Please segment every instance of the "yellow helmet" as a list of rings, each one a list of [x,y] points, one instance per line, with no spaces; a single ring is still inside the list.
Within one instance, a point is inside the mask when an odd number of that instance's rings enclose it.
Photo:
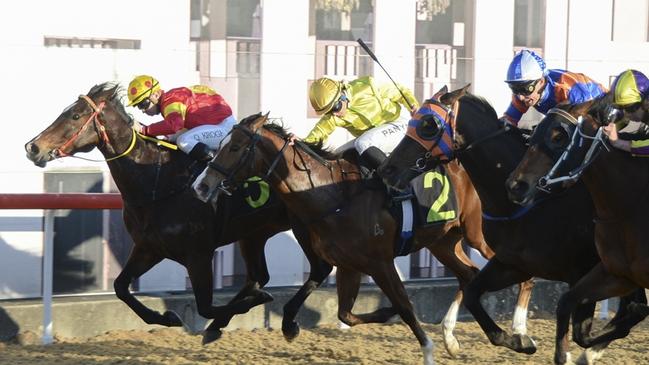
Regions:
[[[128,89],[128,99],[129,101],[128,106],[136,105],[146,98],[147,98],[153,93],[160,89],[159,83],[156,79],[151,76],[147,75],[139,75],[134,78],[129,84]]]
[[[333,80],[329,78],[323,77],[314,81],[311,86],[309,92],[309,98],[312,106],[317,114],[320,115],[325,114],[331,110],[340,96],[342,91],[342,83]]]

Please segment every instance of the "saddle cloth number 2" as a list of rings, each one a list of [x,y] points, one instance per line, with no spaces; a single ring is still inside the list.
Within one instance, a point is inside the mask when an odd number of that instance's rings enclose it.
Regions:
[[[449,189],[450,185],[447,177],[437,171],[428,171],[424,177],[424,188],[432,188],[435,180],[439,181],[442,186],[442,191],[431,206],[428,213],[426,222],[429,223],[445,220],[452,220],[456,218],[456,213],[454,210],[444,211],[438,211],[447,203],[449,196]]]

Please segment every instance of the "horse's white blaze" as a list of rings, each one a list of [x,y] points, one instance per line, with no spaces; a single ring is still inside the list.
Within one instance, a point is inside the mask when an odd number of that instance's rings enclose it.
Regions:
[[[433,365],[435,364],[433,354],[434,346],[432,340],[430,340],[431,339],[427,337],[427,341],[425,345],[421,347],[422,349],[424,361],[424,365]]]
[[[512,326],[513,333],[516,334],[525,335],[527,331],[526,325],[527,319],[527,308],[520,306],[516,306],[513,319]]]
[[[196,196],[203,201],[206,202],[208,196],[204,196],[198,188],[198,187],[205,178],[207,174],[207,168],[201,172],[201,173],[194,181],[191,186],[192,186],[192,189],[196,192]]]
[[[462,300],[462,292],[459,292],[456,296],[445,316],[442,323],[442,327],[444,342],[447,351],[451,356],[455,357],[459,351],[459,344],[457,340],[453,335],[453,331],[456,325],[457,318],[460,304]]]

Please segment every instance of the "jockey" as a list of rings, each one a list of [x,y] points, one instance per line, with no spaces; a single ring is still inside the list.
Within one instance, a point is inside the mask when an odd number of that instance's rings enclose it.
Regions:
[[[410,90],[404,87],[397,87],[391,84],[376,86],[372,77],[368,76],[356,79],[350,82],[336,81],[326,77],[315,80],[310,88],[309,95],[310,102],[317,114],[322,116],[304,140],[309,143],[315,143],[324,142],[337,126],[344,128],[357,138],[353,142],[355,148],[367,166],[372,169],[376,169],[386,158],[386,153],[391,152],[406,134],[408,123],[413,112],[417,109],[419,104]],[[408,103],[415,109],[410,110]],[[408,100],[404,100],[401,91]]]
[[[636,70],[627,69],[623,72],[615,79],[611,90],[614,94],[614,100],[613,102],[618,109],[623,111],[624,118],[621,122],[620,129],[624,127],[629,121],[635,121],[649,124],[649,80],[643,73]],[[611,145],[622,150],[630,152],[636,156],[641,156],[645,157],[649,156],[649,139],[641,140],[625,140],[619,139],[617,133],[618,127],[617,123],[610,123],[603,128],[604,133],[608,136]]]
[[[147,75],[141,75],[134,78],[128,86],[128,106],[134,106],[150,116],[162,114],[164,120],[145,126],[136,122],[133,126],[135,130],[145,135],[154,136],[166,135],[177,144],[181,150],[196,160],[210,160],[214,155],[213,151],[218,149],[221,142],[230,131],[236,122],[230,107],[221,96],[208,86],[199,85],[188,87],[181,87],[163,91],[155,78]]]
[[[511,102],[502,118],[516,127],[523,114],[531,107],[545,115],[550,109],[561,103],[577,104],[591,100],[606,93],[606,88],[590,78],[580,73],[575,73],[558,69],[547,69],[544,60],[533,51],[523,50],[515,55],[508,69],[506,81],[513,94]]]

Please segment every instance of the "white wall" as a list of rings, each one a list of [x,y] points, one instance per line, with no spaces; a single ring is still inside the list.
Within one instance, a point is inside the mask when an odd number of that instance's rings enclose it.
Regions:
[[[270,112],[271,117],[282,118],[284,125],[299,136],[305,134],[307,107],[304,96],[307,91],[307,80],[313,73],[313,57],[307,53],[312,47],[308,36],[309,2],[301,0],[264,0],[262,6],[262,23],[261,88],[261,112]],[[272,285],[287,285],[296,283],[295,273],[300,273],[299,283],[303,282],[301,275],[304,270],[304,259],[294,259],[303,255],[292,235],[288,233],[273,236],[266,251]]]
[[[474,0],[475,25],[473,29],[474,45],[474,79],[472,83],[472,89],[475,94],[485,97],[492,105],[500,116],[505,110],[511,99],[511,94],[504,81],[507,69],[513,55],[513,28],[514,0],[504,0],[498,1],[498,6],[494,6],[494,2],[487,0]]]

